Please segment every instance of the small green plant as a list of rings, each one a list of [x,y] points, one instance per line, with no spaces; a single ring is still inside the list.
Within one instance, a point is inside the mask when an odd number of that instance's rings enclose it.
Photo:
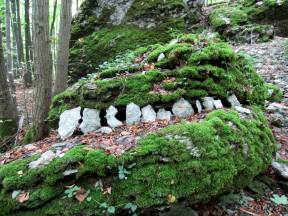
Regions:
[[[103,209],[109,214],[115,214],[116,210],[116,207],[112,206],[110,206],[105,202],[103,203],[101,203],[99,207]]]
[[[77,193],[77,191],[81,189],[79,186],[74,185],[74,186],[71,187],[65,190],[64,193],[68,196],[66,197],[70,198],[74,197]]]
[[[127,175],[131,174],[132,173],[125,168],[123,167],[125,166],[120,165],[122,166],[118,166],[118,176],[120,180],[127,179]]]
[[[273,194],[273,196],[274,197],[270,198],[272,202],[273,201],[275,204],[280,205],[287,205],[288,203],[288,201],[287,196],[284,195],[280,196],[277,194]]]
[[[132,214],[132,216],[137,216],[136,209],[137,211],[137,205],[136,205],[132,203],[128,203],[123,207],[126,209],[128,209],[130,214]]]

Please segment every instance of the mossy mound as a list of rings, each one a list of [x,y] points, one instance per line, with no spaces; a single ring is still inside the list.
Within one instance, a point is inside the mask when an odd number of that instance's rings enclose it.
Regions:
[[[198,123],[184,122],[166,128],[142,138],[135,148],[118,157],[107,154],[100,150],[93,150],[82,145],[74,147],[63,156],[55,159],[47,165],[40,168],[28,169],[28,162],[35,160],[37,156],[15,161],[0,167],[0,187],[1,191],[0,200],[0,215],[86,215],[106,215],[102,212],[109,207],[116,207],[116,213],[129,213],[125,208],[128,204],[142,209],[170,204],[182,198],[187,199],[193,202],[206,201],[225,192],[229,192],[240,189],[249,184],[251,180],[271,163],[273,153],[275,149],[273,135],[264,116],[258,108],[251,115],[244,117],[233,111],[219,110],[208,114],[204,120]],[[77,201],[73,192],[70,198],[64,196],[70,193],[65,186],[74,184],[90,192],[86,199],[82,202]],[[29,193],[29,199],[21,204],[10,197],[13,190],[22,190]],[[78,169],[77,174],[64,177],[63,172],[69,169]],[[100,179],[105,191],[101,191],[101,187],[95,187],[95,181],[99,183]],[[111,187],[111,192],[105,193],[106,189]]]
[[[49,117],[52,126],[57,127],[59,116],[64,110],[79,106],[104,110],[111,105],[119,107],[124,107],[132,101],[140,106],[153,105],[170,106],[179,99],[183,97],[191,101],[207,96],[212,96],[224,100],[231,94],[235,94],[243,104],[252,104],[263,105],[268,96],[267,91],[267,87],[262,79],[255,71],[250,63],[243,55],[235,53],[229,45],[220,41],[217,35],[206,32],[199,35],[183,35],[170,43],[165,45],[154,45],[138,49],[102,66],[99,72],[88,77],[88,79],[79,81],[76,85],[54,98]],[[163,59],[157,59],[161,54],[165,56]]]
[[[117,56],[128,50],[158,42],[163,43],[169,41],[174,33],[185,32],[185,24],[200,21],[195,14],[190,14],[190,12],[182,0],[150,0],[146,1],[138,0],[133,1],[131,0],[110,1],[102,0],[96,2],[93,0],[87,0],[82,4],[80,13],[74,19],[72,25],[69,73],[71,77],[71,82],[75,82],[80,78],[97,71],[99,66],[104,62]]]
[[[214,30],[218,32],[227,40],[245,43],[250,42],[264,42],[268,41],[273,38],[274,34],[274,28],[270,25],[259,24],[255,23],[254,17],[256,13],[261,13],[259,12],[265,9],[261,8],[258,8],[250,2],[250,4],[241,2],[239,3],[234,3],[230,5],[220,7],[213,9],[209,16],[209,22],[211,26]],[[267,5],[264,2],[263,5]]]

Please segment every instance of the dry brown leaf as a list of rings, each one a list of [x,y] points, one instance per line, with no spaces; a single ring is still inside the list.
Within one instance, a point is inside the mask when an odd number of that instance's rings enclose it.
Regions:
[[[29,200],[29,192],[21,192],[17,197],[16,199],[18,201],[16,202],[23,203],[28,200]]]
[[[169,202],[171,204],[176,202],[176,197],[173,195],[169,194],[167,197],[168,204]]]
[[[109,187],[104,190],[104,194],[111,194],[112,191],[112,187]]]
[[[75,197],[79,202],[83,202],[86,198],[88,196],[89,192],[86,192],[85,189],[82,188],[78,190],[77,189]]]

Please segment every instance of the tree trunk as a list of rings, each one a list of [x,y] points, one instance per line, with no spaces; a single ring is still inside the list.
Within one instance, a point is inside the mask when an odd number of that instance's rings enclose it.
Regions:
[[[4,57],[2,42],[2,34],[1,23],[0,26],[0,145],[0,150],[4,150],[3,149],[5,143],[5,139],[11,135],[13,135],[17,130],[17,111],[16,104],[15,104],[11,95],[7,81],[7,73],[5,64]]]
[[[6,25],[6,38],[7,56],[7,72],[11,89],[12,92],[15,92],[14,75],[13,77],[12,66],[12,56],[11,39],[11,15],[10,6],[10,2],[9,0],[5,0],[5,7]]]
[[[17,48],[18,66],[19,68],[23,62],[24,64],[24,59],[23,42],[21,30],[20,9],[19,0],[13,0],[11,1],[12,13],[13,31],[16,41]]]
[[[49,129],[46,120],[51,102],[52,88],[52,76],[51,57],[49,31],[49,0],[33,0],[32,11],[33,20],[32,24],[33,28],[33,53],[34,57],[35,91],[34,98],[35,102],[33,112],[33,126],[30,132],[30,141],[36,141],[41,139],[48,135]]]
[[[24,83],[26,87],[30,87],[32,84],[32,76],[31,57],[31,43],[30,24],[29,10],[30,6],[30,0],[25,0],[25,46],[26,64],[26,72],[24,75]]]
[[[55,0],[53,10],[53,14],[51,26],[50,31],[50,35],[52,38],[53,34],[54,28],[56,18],[57,4],[57,0]]]
[[[69,50],[70,32],[71,28],[72,14],[72,1],[70,0],[62,0],[61,3],[61,12],[59,29],[59,33],[58,40],[59,40],[58,47],[56,67],[56,76],[55,83],[54,94],[58,94],[64,91],[67,87],[67,78],[68,68]]]

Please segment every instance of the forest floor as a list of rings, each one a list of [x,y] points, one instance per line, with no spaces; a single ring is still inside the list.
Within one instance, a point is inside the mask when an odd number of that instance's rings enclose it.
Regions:
[[[234,44],[233,47],[236,52],[245,52],[251,56],[258,73],[264,78],[266,82],[278,85],[284,92],[284,97],[281,102],[272,104],[267,104],[266,107],[273,107],[267,110],[267,116],[270,121],[272,129],[277,141],[278,147],[277,157],[284,159],[288,159],[288,56],[285,55],[285,48],[284,44],[288,41],[286,38],[276,37],[271,41],[266,43],[254,44]],[[228,215],[243,216],[247,215],[258,216],[288,216],[288,206],[278,205],[270,199],[276,194],[288,196],[288,182],[278,176],[273,168],[269,167],[267,171],[258,176],[249,186],[242,191],[238,193],[226,195],[217,200],[214,200],[207,204],[199,204],[192,206],[197,212],[199,216],[206,216],[213,215],[217,216]],[[0,157],[0,164],[6,163],[17,158],[25,156],[33,151],[43,152],[59,141],[56,131],[52,131],[50,137],[32,145],[8,152]],[[33,88],[25,89],[20,82],[16,82],[16,95],[19,111],[25,118],[26,126],[31,120],[33,101],[32,97],[33,93]],[[152,131],[156,128],[167,126],[156,122],[148,126],[144,124],[133,128],[120,128],[126,137],[132,134],[134,135],[139,133]],[[74,137],[67,141],[71,143],[75,143],[83,140],[92,146],[99,139],[104,142],[106,137],[95,134],[86,135]],[[112,153],[117,154],[133,146],[125,142],[121,148],[117,148],[109,142],[104,149]],[[115,131],[112,135],[106,136],[108,140],[120,131]],[[22,138],[23,132],[20,131],[18,138]],[[276,106],[277,110],[272,108]],[[199,115],[197,118],[203,118]]]

